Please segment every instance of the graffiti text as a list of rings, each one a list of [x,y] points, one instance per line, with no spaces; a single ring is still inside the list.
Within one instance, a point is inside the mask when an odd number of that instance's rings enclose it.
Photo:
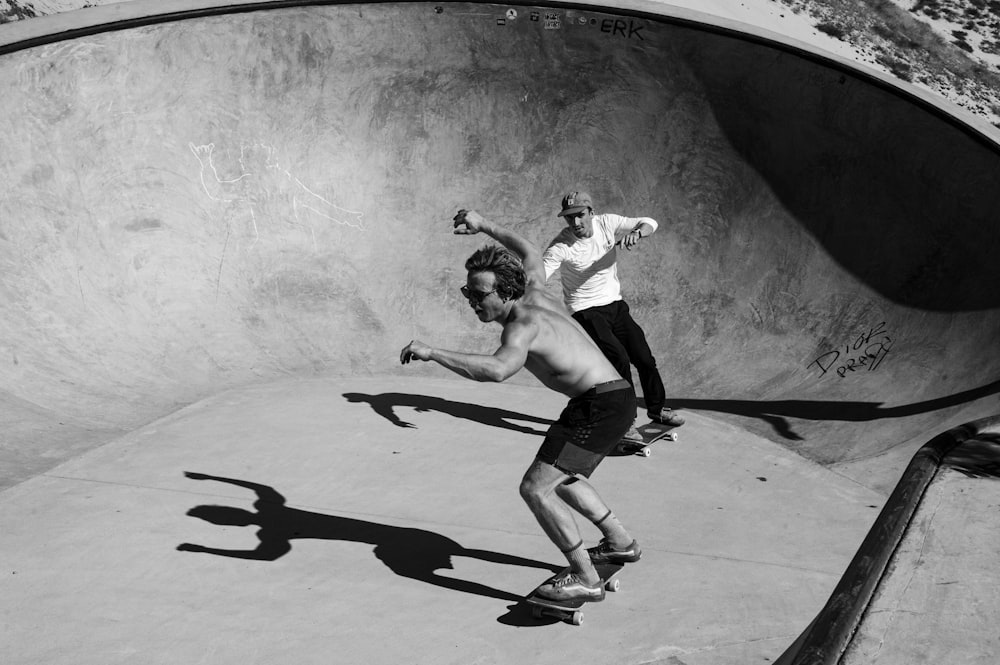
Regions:
[[[875,371],[881,364],[892,347],[893,341],[886,328],[886,322],[882,322],[860,334],[852,341],[820,355],[810,363],[808,367],[816,366],[820,371],[822,376],[833,370],[841,379],[854,371]]]

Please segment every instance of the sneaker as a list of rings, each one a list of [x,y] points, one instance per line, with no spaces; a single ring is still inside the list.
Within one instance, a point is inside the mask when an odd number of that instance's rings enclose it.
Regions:
[[[652,421],[661,424],[676,427],[683,425],[685,423],[685,419],[669,408],[665,407],[658,412],[652,411],[647,412],[647,414]]]
[[[598,545],[587,550],[592,563],[596,564],[603,563],[628,563],[638,561],[641,557],[641,550],[636,541],[632,541],[629,546],[624,549],[617,549],[610,544],[606,539],[602,539]]]
[[[592,602],[604,601],[605,591],[603,582],[599,580],[595,585],[590,585],[585,582],[575,573],[570,573],[552,579],[537,588],[534,594],[543,598],[559,602],[571,602],[575,601]]]
[[[635,423],[633,422],[628,431],[622,436],[622,441],[631,442],[643,443],[643,438],[641,434],[636,427]]]

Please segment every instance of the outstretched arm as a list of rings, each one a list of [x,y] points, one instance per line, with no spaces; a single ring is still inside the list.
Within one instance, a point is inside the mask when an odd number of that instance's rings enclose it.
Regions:
[[[291,550],[291,545],[287,540],[261,541],[257,548],[244,550],[228,549],[210,547],[189,543],[183,543],[177,546],[177,551],[196,552],[242,559],[265,561],[274,561]]]
[[[458,211],[454,218],[454,233],[461,235],[473,235],[481,232],[487,234],[518,255],[521,260],[526,276],[526,285],[543,288],[545,283],[545,273],[540,251],[526,239],[512,230],[500,226],[487,220],[474,210],[463,210]]]
[[[188,471],[184,473],[187,478],[195,480],[212,480],[230,484],[250,490],[256,493],[259,501],[263,501],[280,505],[285,505],[285,498],[272,487],[253,482]]]
[[[505,326],[501,338],[501,345],[492,355],[464,353],[433,348],[417,340],[413,340],[401,351],[400,360],[402,364],[407,364],[412,360],[433,361],[454,372],[467,378],[482,382],[502,382],[519,371],[526,364],[528,348],[537,331],[531,324],[511,323]]]

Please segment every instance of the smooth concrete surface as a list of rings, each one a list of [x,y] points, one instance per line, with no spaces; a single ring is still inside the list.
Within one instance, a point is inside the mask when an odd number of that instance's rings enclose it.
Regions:
[[[592,479],[645,548],[643,559],[621,574],[622,591],[586,608],[583,627],[535,620],[517,600],[560,566],[561,555],[543,535],[517,494],[518,483],[562,399],[544,389],[427,379],[418,370],[414,378],[346,377],[291,379],[225,392],[137,430],[3,493],[0,531],[2,647],[5,663],[685,663],[765,663],[783,650],[801,628],[800,620],[819,609],[876,513],[882,497],[775,444],[695,413],[675,443],[658,444],[650,457],[624,456],[607,458]]]
[[[1000,602],[996,594],[996,556],[1000,519],[1000,419],[981,420],[954,432],[956,443],[941,457],[941,465],[930,481],[904,535],[900,541],[842,660],[847,665],[866,663],[898,664],[923,663],[985,663],[995,659],[999,640],[994,618],[1000,613]]]
[[[998,525],[997,513],[990,505],[1000,473],[1000,415],[969,422],[933,437],[914,455],[824,607],[805,630],[774,663],[782,665],[838,665],[848,661],[863,662],[884,657],[885,662],[909,662],[910,654],[924,652],[919,658],[949,651],[946,641],[961,642],[961,648],[949,652],[947,661],[969,663],[990,662],[990,637],[975,641],[976,628],[965,621],[965,613],[974,611],[985,626],[1000,610],[989,591],[996,584],[991,556],[992,537],[982,535]],[[960,486],[963,497],[941,510],[940,483],[953,470],[977,481]],[[926,578],[929,570],[937,581],[945,574],[948,582],[933,582],[953,586],[956,592],[909,594],[910,584],[918,577]],[[892,612],[905,605],[909,617],[897,622]],[[946,599],[951,611],[942,613],[937,604]],[[940,538],[949,542],[924,548],[924,544]],[[912,543],[922,541],[915,557]],[[930,642],[931,650],[920,647]],[[938,641],[936,634],[948,634]]]
[[[999,546],[997,510],[1000,505],[1000,483],[995,479],[984,481],[945,468],[930,486],[911,527],[896,553],[891,568],[875,596],[843,661],[847,665],[873,664],[906,665],[925,663],[987,663],[995,659],[1000,647],[1000,638],[995,619],[1000,609],[996,593],[996,554]]]
[[[998,237],[1000,155],[993,138],[823,58],[644,15],[609,15],[592,8],[541,8],[453,3],[290,7],[137,26],[6,52],[0,59],[0,109],[7,121],[0,201],[0,409],[4,562],[4,653],[23,653],[24,662],[102,662],[251,661],[394,662],[396,656],[439,662],[569,662],[584,653],[604,653],[603,662],[740,662],[779,655],[819,609],[912,453],[938,431],[1000,411]],[[532,441],[523,447],[483,435],[504,409],[544,420],[561,404],[523,375],[502,386],[470,385],[435,367],[398,367],[398,350],[413,337],[451,349],[490,351],[498,330],[477,324],[459,293],[464,258],[482,243],[450,234],[455,209],[472,206],[543,245],[558,231],[557,201],[577,186],[590,190],[600,210],[655,217],[661,230],[619,261],[626,297],[660,361],[670,398],[692,419],[672,454],[607,462],[608,487],[649,545],[644,582],[624,578],[628,592],[589,612],[584,629],[515,630],[505,611],[545,573],[525,561],[556,562],[514,489],[536,438],[501,426],[488,432]],[[253,506],[254,491],[225,482],[185,478],[184,471],[229,478],[284,497],[307,536],[269,563],[175,549],[183,543],[254,549],[251,529],[216,523],[238,515],[197,505]],[[457,587],[393,557],[415,546],[432,557],[455,551]],[[413,465],[400,442],[412,436],[429,455]],[[352,403],[343,394],[389,396]]]
[[[21,436],[4,450],[11,458],[35,429],[90,433],[127,430],[224,388],[293,372],[395,372],[393,348],[418,335],[449,346],[487,347],[493,335],[475,326],[455,288],[471,244],[453,239],[448,221],[459,206],[473,206],[542,244],[559,229],[555,206],[567,187],[587,186],[601,209],[654,216],[663,226],[641,249],[620,259],[626,295],[649,335],[676,404],[721,415],[886,493],[901,468],[893,450],[913,451],[934,431],[997,411],[999,386],[993,348],[998,335],[996,281],[997,150],[927,110],[851,75],[766,46],[686,27],[575,10],[522,12],[510,22],[496,6],[411,4],[313,7],[253,12],[145,26],[26,49],[3,56],[4,111],[12,141],[0,164],[12,186],[2,197],[4,290],[2,399]],[[44,469],[26,460],[20,478]]]

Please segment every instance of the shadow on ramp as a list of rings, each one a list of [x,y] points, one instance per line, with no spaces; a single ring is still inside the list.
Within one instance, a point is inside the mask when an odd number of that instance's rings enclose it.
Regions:
[[[967,390],[947,396],[900,406],[885,407],[879,402],[822,401],[816,400],[777,400],[769,401],[674,398],[669,399],[672,408],[684,408],[743,416],[761,420],[769,424],[777,435],[789,440],[803,440],[802,436],[796,433],[789,419],[817,421],[866,422],[895,418],[902,418],[967,404],[976,400],[1000,393],[1000,381],[995,381],[973,389]]]
[[[368,403],[376,413],[398,427],[413,428],[418,426],[400,418],[396,413],[396,408],[413,408],[417,413],[436,412],[480,423],[488,426],[541,436],[545,435],[545,430],[539,430],[517,424],[511,421],[523,421],[536,423],[549,427],[551,420],[503,409],[476,404],[455,401],[432,396],[401,393],[382,393],[375,395],[353,392],[348,392],[343,395],[350,403]]]
[[[874,456],[935,428],[996,413],[1000,325],[998,143],[957,119],[946,105],[916,104],[913,93],[817,54],[675,17],[594,7],[518,6],[519,19],[508,20],[508,7],[486,3],[241,3],[200,3],[195,10],[100,23],[125,7],[167,7],[150,1],[72,12],[56,25],[70,31],[4,45],[0,62],[0,112],[8,126],[0,176],[11,185],[0,200],[1,340],[0,404],[14,405],[21,440],[38,441],[32,472],[69,456],[64,430],[126,432],[232,387],[289,375],[390,373],[397,370],[396,349],[419,334],[463,350],[484,349],[487,339],[455,287],[472,245],[451,236],[448,221],[458,207],[474,206],[543,246],[558,231],[557,201],[570,188],[588,189],[603,210],[655,217],[662,225],[643,247],[619,260],[626,298],[670,380],[671,393],[690,396],[687,405],[761,419],[796,451],[829,464]],[[469,550],[437,534],[290,509],[273,487],[220,478],[259,493],[255,514],[205,505],[191,514],[224,524],[263,523],[257,549],[213,553],[262,561],[282,557],[297,537],[365,542],[398,574],[469,593],[516,600],[511,593],[436,575],[455,555],[513,562],[504,554]],[[513,415],[388,393],[356,397],[400,428],[412,426],[395,412],[403,404],[512,429]],[[892,337],[892,351],[875,372],[837,374],[864,356],[855,341],[878,330]],[[979,394],[984,402],[948,415],[938,409],[968,405]],[[835,355],[837,364],[818,373],[815,361]],[[422,552],[414,564],[400,554],[410,545]]]
[[[292,540],[303,539],[335,540],[371,544],[376,557],[398,575],[447,589],[509,601],[517,601],[521,596],[476,582],[451,578],[437,574],[438,569],[452,569],[452,557],[467,557],[501,565],[516,565],[558,572],[561,567],[503,553],[466,548],[449,538],[427,530],[394,526],[356,519],[317,513],[288,507],[283,496],[272,487],[248,481],[187,471],[186,476],[193,480],[210,480],[245,488],[255,493],[254,512],[228,506],[202,505],[192,508],[187,514],[218,525],[241,526],[259,525],[256,535],[260,542],[256,548],[241,550],[216,548],[192,543],[182,543],[177,547],[178,551],[201,553],[248,560],[275,561],[292,551]]]

